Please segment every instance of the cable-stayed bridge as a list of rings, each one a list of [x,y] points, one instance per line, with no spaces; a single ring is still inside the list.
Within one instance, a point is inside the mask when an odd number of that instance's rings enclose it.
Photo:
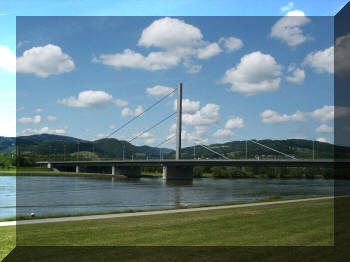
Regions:
[[[145,130],[140,132],[128,141],[130,143],[150,131],[154,129],[164,122],[176,115],[177,115],[176,130],[176,135],[169,137],[150,150],[157,148],[175,138],[176,138],[176,150],[175,159],[153,160],[155,159],[145,160],[119,160],[97,161],[42,161],[37,163],[41,165],[47,165],[47,167],[58,171],[63,171],[75,169],[75,172],[93,172],[106,171],[114,175],[119,174],[125,175],[131,177],[137,177],[141,176],[140,168],[152,166],[163,167],[163,178],[168,180],[177,179],[193,179],[192,168],[195,166],[243,166],[247,167],[251,166],[260,167],[324,167],[331,168],[335,165],[342,166],[350,166],[350,161],[334,161],[334,159],[297,159],[293,156],[262,144],[254,140],[245,140],[256,144],[264,148],[284,156],[286,158],[276,160],[238,159],[231,159],[207,146],[201,144],[197,144],[221,158],[219,159],[199,159],[190,160],[181,158],[181,142],[182,120],[182,84],[180,83],[178,87],[135,116],[105,137],[108,138],[114,135],[134,121],[142,116],[177,91],[177,111],[165,117]]]

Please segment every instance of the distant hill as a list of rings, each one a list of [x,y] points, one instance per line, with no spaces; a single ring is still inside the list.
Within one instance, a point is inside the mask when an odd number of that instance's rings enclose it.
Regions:
[[[155,148],[147,146],[136,146],[131,144],[126,141],[123,141],[112,138],[101,139],[94,141],[89,141],[71,137],[65,136],[46,134],[39,135],[22,136],[15,138],[0,137],[0,152],[4,153],[9,152],[9,146],[14,144],[18,146],[20,153],[32,153],[45,155],[52,154],[70,154],[75,153],[79,150],[80,152],[84,151],[95,153],[98,157],[105,158],[117,158],[121,159],[123,156],[123,147],[124,149],[124,154],[125,158],[131,158],[133,154],[136,157],[145,157],[143,154],[147,153],[150,158],[159,157],[159,148]],[[162,148],[162,153],[169,153],[173,151],[172,149]]]
[[[159,158],[160,149],[147,146],[136,146],[124,141],[111,138],[106,138],[93,141],[89,141],[71,137],[47,134],[40,135],[24,136],[13,138],[0,137],[0,152],[5,153],[17,143],[20,153],[33,153],[47,156],[48,154],[67,155],[72,154],[77,152],[79,147],[79,152],[91,152],[91,155],[101,158],[111,158],[122,159],[123,155],[123,147],[126,160],[132,157],[145,159],[146,155],[150,158]],[[301,139],[289,139],[285,140],[258,140],[257,142],[297,158],[312,158],[313,152],[313,141]],[[233,141],[225,143],[208,145],[209,148],[232,159],[244,159],[246,156],[246,141]],[[187,159],[199,158],[203,159],[208,158],[220,158],[218,155],[198,145],[196,146],[182,148],[182,158]],[[280,154],[249,141],[247,142],[248,158],[253,158],[259,156],[259,158],[279,158],[284,157]],[[328,143],[314,142],[314,156],[319,159],[324,158],[333,158],[334,152],[334,146]],[[164,158],[170,159],[175,158],[175,151],[167,148],[161,148]],[[341,151],[344,157],[350,158],[350,152],[349,148],[343,147],[339,147],[337,151]]]

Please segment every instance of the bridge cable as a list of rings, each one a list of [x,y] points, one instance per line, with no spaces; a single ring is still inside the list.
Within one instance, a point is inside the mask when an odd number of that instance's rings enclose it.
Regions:
[[[158,122],[154,125],[146,130],[143,131],[134,137],[130,140],[128,142],[130,143],[137,138],[146,133],[152,129],[156,127],[173,116],[177,114],[177,112],[175,112],[171,114],[164,118],[160,121]]]
[[[132,122],[141,116],[148,111],[161,102],[174,93],[178,88],[175,88],[175,89],[163,97],[147,108],[145,110],[128,121],[105,137],[105,138],[109,138],[110,137]]]
[[[208,150],[222,157],[227,160],[232,160],[223,155],[213,150],[208,147],[205,146],[201,144],[197,144]]]
[[[254,143],[266,148],[281,154],[288,157],[293,159],[296,160],[298,159],[293,156],[287,154],[280,151],[267,146],[257,142],[257,141],[252,140],[242,137],[244,136],[238,135],[240,136],[244,139],[246,139],[246,140]]]
[[[148,153],[156,149],[160,146],[171,140],[176,136],[174,135],[172,135],[172,136],[164,140],[160,143],[157,145],[153,147],[144,153],[147,155],[147,153]]]
[[[246,140],[261,146],[276,152],[288,157],[293,159],[296,160],[298,159],[293,156],[289,155],[278,150],[272,148],[268,146],[262,144],[256,141],[252,140],[249,139],[241,135],[237,134],[237,135]],[[222,127],[218,126],[220,125],[213,123],[220,128]]]

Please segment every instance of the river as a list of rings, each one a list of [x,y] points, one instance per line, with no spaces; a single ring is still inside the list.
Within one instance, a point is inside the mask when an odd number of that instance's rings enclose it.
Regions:
[[[78,177],[36,176],[0,176],[0,218],[15,216],[17,199],[17,213],[27,215],[33,212],[38,215],[59,214],[72,214],[119,210],[142,209],[157,209],[174,207],[178,205],[194,205],[246,201],[254,200],[274,195],[279,195],[284,198],[308,197],[333,194],[333,180],[315,179],[219,179],[204,178],[196,179],[191,182],[164,181],[160,178],[149,178],[131,179],[115,177],[110,179]]]

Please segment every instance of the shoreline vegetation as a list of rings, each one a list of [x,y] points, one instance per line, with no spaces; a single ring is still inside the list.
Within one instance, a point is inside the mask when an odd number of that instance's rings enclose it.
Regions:
[[[198,166],[193,168],[193,177],[196,178],[257,178],[267,179],[282,178],[304,178],[311,179],[315,178],[334,179],[333,170],[330,168],[291,168],[281,167],[277,168],[255,167],[221,167],[217,166],[211,167],[206,167]],[[114,175],[105,173],[86,173],[64,172],[56,172],[47,168],[33,167],[22,167],[18,168],[14,167],[2,168],[0,166],[0,176],[4,175],[11,176],[11,175],[18,176],[66,176],[110,178]],[[141,169],[141,177],[162,177],[162,172],[160,167],[145,167]],[[118,177],[124,177],[119,175],[118,175]]]
[[[99,212],[88,212],[69,214],[65,213],[45,215],[32,217],[28,214],[27,216],[23,215],[4,218],[0,218],[0,222],[20,221],[25,220],[41,219],[52,218],[71,217],[84,216],[98,215],[117,214],[132,213],[154,211],[176,210],[180,209],[195,208],[209,207],[224,206],[246,204],[259,203],[279,201],[294,200],[301,200],[307,198],[330,197],[330,195],[318,195],[305,197],[295,198],[284,198],[279,195],[272,195],[267,197],[262,198],[251,201],[233,201],[222,203],[207,204],[195,205],[186,205],[182,204],[171,208],[149,209],[132,209],[111,211]]]

